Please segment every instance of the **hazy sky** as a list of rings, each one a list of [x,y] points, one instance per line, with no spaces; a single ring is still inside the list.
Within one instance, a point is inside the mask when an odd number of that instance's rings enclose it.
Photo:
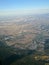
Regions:
[[[24,14],[22,15],[27,14],[36,14],[41,13],[39,14],[44,13],[49,13],[49,0],[0,0],[0,16],[9,15],[20,15]]]

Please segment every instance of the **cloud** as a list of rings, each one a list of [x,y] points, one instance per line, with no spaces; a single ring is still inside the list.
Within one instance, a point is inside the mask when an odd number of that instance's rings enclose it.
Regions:
[[[30,9],[32,10],[26,9],[22,9],[24,10],[8,10],[0,11],[0,16],[6,16],[17,15],[21,15],[34,14],[38,14],[49,13],[49,9]]]

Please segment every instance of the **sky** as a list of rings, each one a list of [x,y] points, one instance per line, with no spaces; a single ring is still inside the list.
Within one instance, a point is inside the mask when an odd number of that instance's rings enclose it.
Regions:
[[[49,0],[0,0],[0,16],[4,16],[13,15],[25,15],[32,14],[36,14],[49,13]]]

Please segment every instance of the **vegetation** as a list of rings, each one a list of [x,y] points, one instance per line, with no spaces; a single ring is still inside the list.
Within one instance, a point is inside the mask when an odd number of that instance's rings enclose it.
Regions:
[[[45,60],[49,58],[49,56],[38,56],[34,55],[31,55],[27,56],[19,60],[12,63],[11,65],[45,65],[47,63],[49,62],[45,62],[47,61]]]

